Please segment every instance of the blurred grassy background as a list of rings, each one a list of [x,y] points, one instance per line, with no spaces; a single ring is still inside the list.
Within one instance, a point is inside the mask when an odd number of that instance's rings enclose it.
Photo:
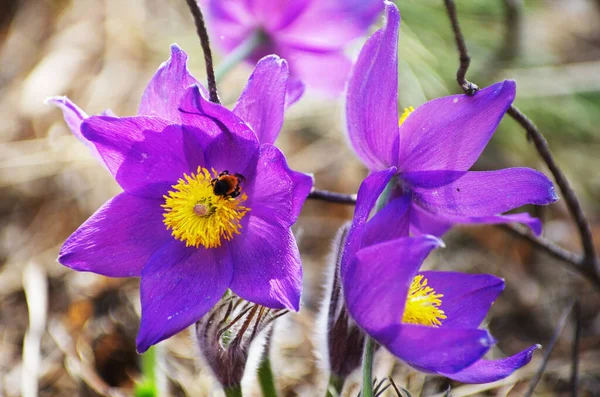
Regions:
[[[134,342],[138,324],[138,280],[111,279],[72,271],[55,262],[62,241],[106,200],[120,191],[117,185],[68,130],[58,109],[43,104],[45,97],[66,94],[91,115],[108,108],[120,115],[134,115],[143,89],[159,64],[168,58],[170,43],[177,42],[188,52],[190,70],[202,82],[205,77],[200,49],[185,2],[150,0],[71,0],[3,0],[0,4],[0,318],[0,396],[27,395],[37,387],[42,396],[84,395],[130,395],[139,367]],[[488,0],[461,0],[456,6],[473,61],[467,78],[483,87],[506,77],[518,80],[517,105],[540,127],[578,194],[596,234],[600,235],[600,35],[600,2],[596,0]],[[432,268],[494,273],[507,279],[507,289],[492,309],[488,324],[500,343],[490,356],[503,357],[534,343],[548,344],[567,300],[578,296],[582,301],[581,396],[600,395],[600,297],[585,280],[497,228],[458,228],[445,238],[449,248],[435,253],[426,265]],[[351,218],[352,208],[308,201],[297,226],[305,270],[304,308],[299,315],[288,315],[276,327],[272,358],[282,395],[322,396],[326,380],[318,368],[318,358],[312,349],[315,310],[319,307],[322,274],[331,240],[339,226]],[[342,118],[343,101],[326,101],[311,93],[289,111],[278,145],[284,150],[292,168],[315,174],[316,187],[348,193],[355,193],[366,172],[345,143]],[[418,105],[437,96],[460,92],[454,77],[459,60],[442,0],[398,0],[403,20],[399,49],[400,106]],[[219,395],[220,391],[197,361],[190,336],[185,332],[160,345],[161,368],[170,395]],[[517,124],[506,118],[476,167],[482,170],[525,165],[547,171]],[[535,395],[542,396],[567,395],[574,322],[568,321]],[[445,389],[445,381],[416,373],[396,363],[384,352],[377,353],[377,376],[391,373],[414,394],[433,395]],[[521,396],[542,359],[539,351],[531,364],[512,377],[493,385],[456,386],[453,395]],[[562,202],[535,212],[546,218],[545,236],[570,249],[579,251],[579,238]],[[242,64],[219,86],[224,104],[233,105],[251,70]],[[356,55],[361,42],[349,50]]]

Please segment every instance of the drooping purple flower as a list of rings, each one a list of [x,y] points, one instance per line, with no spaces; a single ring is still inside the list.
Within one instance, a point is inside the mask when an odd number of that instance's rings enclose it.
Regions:
[[[511,168],[494,171],[469,171],[484,149],[515,96],[515,82],[507,80],[482,89],[473,96],[455,95],[429,101],[412,111],[408,110],[399,118],[397,99],[397,47],[400,16],[394,3],[386,2],[387,21],[385,26],[374,34],[363,47],[349,79],[346,109],[349,138],[356,153],[372,172],[393,166],[397,168],[396,183],[389,199],[410,200],[409,216],[411,233],[442,235],[453,223],[498,223],[519,222],[527,225],[537,234],[541,234],[541,222],[525,213],[506,215],[500,214],[527,204],[544,205],[557,201],[553,185],[541,172],[528,168]]]
[[[383,8],[383,0],[200,0],[206,15],[207,22],[212,33],[213,41],[226,52],[231,52],[255,35],[260,35],[261,45],[252,52],[248,59],[253,64],[262,57],[268,54],[276,54],[289,61],[292,74],[309,86],[334,95],[341,93],[344,88],[352,63],[344,53],[345,46],[352,40],[363,35]]]
[[[505,286],[503,280],[491,275],[476,275],[453,272],[419,271],[421,264],[430,251],[442,244],[436,237],[425,235],[408,238],[408,223],[390,222],[390,212],[400,215],[409,210],[410,202],[406,199],[402,205],[392,202],[366,221],[376,201],[397,170],[394,167],[371,174],[363,183],[359,191],[353,222],[347,236],[340,269],[343,293],[348,311],[357,324],[372,338],[400,359],[420,371],[441,375],[466,383],[486,383],[504,378],[529,362],[538,345],[533,346],[513,356],[499,360],[481,359],[495,342],[486,330],[478,329],[493,302]]]
[[[189,326],[202,317],[223,295],[228,288],[244,299],[270,308],[298,310],[302,275],[298,249],[290,228],[297,218],[312,185],[311,176],[290,170],[281,151],[273,145],[282,124],[288,73],[287,62],[274,55],[261,59],[233,111],[205,100],[201,93],[202,88],[186,69],[186,53],[174,44],[170,59],[160,67],[144,92],[137,117],[87,116],[65,97],[54,98],[49,101],[60,106],[71,129],[103,162],[124,191],[107,202],[66,240],[60,252],[59,263],[74,269],[115,277],[141,276],[142,319],[136,345],[140,352]]]

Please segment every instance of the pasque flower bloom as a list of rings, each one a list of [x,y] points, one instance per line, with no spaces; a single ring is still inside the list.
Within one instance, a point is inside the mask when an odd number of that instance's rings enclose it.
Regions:
[[[59,262],[71,268],[116,277],[141,276],[142,319],[136,345],[140,352],[194,323],[210,310],[229,288],[242,298],[275,309],[283,308],[298,310],[301,287],[301,268],[298,250],[291,229],[312,186],[312,177],[289,169],[283,154],[273,145],[282,124],[288,72],[287,63],[276,56],[261,58],[233,111],[204,100],[199,83],[187,72],[185,52],[173,45],[171,58],[159,68],[144,92],[137,117],[87,116],[65,97],[49,100],[60,106],[73,133],[82,139],[104,163],[124,191],[107,202],[66,240],[60,252]]]
[[[339,94],[343,90],[352,63],[344,53],[344,48],[351,40],[363,35],[383,8],[383,0],[200,0],[215,43],[227,52],[233,51],[256,34],[260,35],[261,44],[252,52],[248,59],[252,63],[268,54],[276,54],[289,61],[292,74],[300,79],[309,86],[333,94]]]
[[[393,166],[397,167],[396,182],[390,199],[409,197],[411,204],[408,214],[413,235],[423,233],[441,235],[454,223],[496,223],[519,222],[526,224],[537,234],[541,233],[541,223],[527,214],[499,215],[526,204],[544,205],[558,200],[553,185],[541,172],[528,168],[513,168],[483,172],[469,171],[484,149],[515,96],[515,82],[507,80],[482,89],[473,96],[455,95],[432,100],[399,116],[397,100],[397,49],[400,15],[394,3],[386,2],[387,23],[367,41],[360,54],[349,79],[346,105],[347,127],[351,144],[360,158],[371,171],[382,170]]]
[[[433,236],[408,237],[408,222],[398,221],[404,217],[390,217],[392,213],[401,214],[409,210],[410,202],[406,199],[403,205],[390,208],[389,204],[367,221],[369,215],[377,199],[392,178],[396,170],[392,168],[371,174],[363,183],[359,191],[354,218],[347,237],[340,268],[343,294],[348,311],[357,324],[371,337],[399,358],[420,371],[437,374],[466,383],[488,383],[503,378],[529,362],[537,344],[513,356],[499,360],[481,359],[495,342],[486,330],[478,329],[492,303],[504,288],[504,281],[492,275],[475,275],[452,272],[419,271],[421,264],[431,250],[441,245],[441,241]]]

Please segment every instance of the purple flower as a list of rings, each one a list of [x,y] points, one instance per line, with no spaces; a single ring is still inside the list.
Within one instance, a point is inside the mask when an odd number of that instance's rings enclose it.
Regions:
[[[527,168],[511,168],[486,172],[469,171],[484,149],[515,96],[515,82],[509,80],[495,84],[479,91],[474,96],[456,95],[435,99],[399,116],[397,101],[397,47],[400,16],[395,4],[386,1],[387,23],[371,37],[362,49],[349,80],[346,109],[349,138],[358,156],[371,171],[382,170],[393,166],[397,168],[396,183],[389,199],[410,200],[410,208],[406,215],[409,219],[411,233],[441,235],[454,223],[499,223],[518,222],[526,224],[537,234],[541,233],[540,221],[525,213],[510,215],[499,215],[526,204],[546,205],[557,200],[553,185],[541,172]]]
[[[272,145],[282,125],[285,93],[288,76],[287,63],[276,56],[261,58],[233,111],[203,99],[199,85],[186,69],[187,55],[178,47],[173,45],[171,59],[160,67],[144,92],[137,117],[87,116],[66,98],[56,98],[49,101],[60,106],[71,129],[104,163],[124,191],[107,202],[67,239],[60,252],[59,262],[74,269],[115,277],[140,276],[141,280],[142,319],[136,345],[140,352],[180,331],[198,320],[218,302],[228,288],[244,299],[270,308],[298,310],[302,275],[298,249],[291,229],[312,186],[312,177],[289,169],[281,151]]]
[[[475,275],[452,272],[419,271],[422,262],[430,251],[442,244],[440,240],[432,236],[407,237],[408,225],[401,226],[400,221],[390,222],[390,211],[401,214],[410,208],[409,200],[401,206],[393,202],[377,213],[367,223],[367,218],[379,196],[392,178],[396,170],[392,168],[371,174],[360,187],[354,218],[347,238],[340,269],[343,293],[348,311],[357,324],[372,338],[406,363],[423,372],[438,374],[466,383],[485,383],[504,378],[529,362],[538,345],[533,346],[513,356],[498,361],[481,359],[495,342],[487,331],[478,328],[493,302],[505,286],[503,280],[491,275]]]
[[[341,93],[344,88],[352,63],[343,52],[345,46],[352,40],[363,35],[383,8],[383,0],[201,0],[209,26],[213,34],[213,41],[227,52],[231,52],[255,35],[260,35],[261,45],[252,52],[248,59],[253,64],[262,57],[268,54],[276,54],[289,61],[292,74],[310,86],[333,95]]]

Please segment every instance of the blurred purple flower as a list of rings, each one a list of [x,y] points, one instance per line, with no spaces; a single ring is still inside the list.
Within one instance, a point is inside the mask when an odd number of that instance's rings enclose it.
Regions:
[[[170,59],[160,67],[144,92],[137,117],[87,116],[65,97],[51,98],[49,102],[60,106],[71,129],[104,163],[124,191],[107,202],[66,240],[60,252],[59,262],[75,270],[88,271],[112,277],[141,276],[142,319],[136,345],[140,352],[189,326],[206,314],[221,298],[228,288],[244,299],[270,308],[298,310],[302,275],[299,253],[291,229],[312,186],[312,177],[289,169],[283,154],[273,145],[282,124],[288,72],[286,61],[274,55],[261,59],[233,111],[203,99],[200,85],[187,71],[185,53],[174,44]],[[228,170],[229,175],[218,176]]]
[[[344,53],[344,47],[352,40],[364,34],[383,8],[383,0],[200,0],[199,3],[204,6],[207,22],[213,35],[213,42],[229,53],[257,35],[262,42],[247,59],[253,64],[262,57],[268,54],[276,54],[289,61],[292,75],[310,86],[332,95],[338,95],[343,91],[352,63]],[[297,86],[299,80],[293,80]]]
[[[410,218],[411,233],[441,235],[455,223],[501,223],[518,222],[526,224],[537,234],[541,234],[541,222],[525,213],[506,215],[500,214],[527,204],[545,205],[558,200],[552,182],[540,172],[529,168],[511,168],[486,172],[469,171],[484,149],[515,96],[515,82],[509,80],[495,84],[479,91],[474,96],[454,95],[429,101],[413,111],[408,110],[399,118],[397,99],[397,47],[400,16],[394,3],[386,2],[387,21],[385,26],[374,34],[363,47],[349,79],[346,109],[349,138],[358,156],[372,172],[393,166],[398,168],[395,186],[389,199],[409,200],[411,204],[406,216]]]
[[[406,363],[423,372],[438,374],[466,383],[485,383],[504,378],[529,362],[538,345],[533,346],[513,356],[498,361],[481,359],[495,342],[488,332],[478,328],[493,302],[505,286],[503,280],[491,275],[475,275],[453,272],[419,271],[420,266],[430,251],[442,244],[440,240],[432,236],[407,237],[408,225],[402,226],[399,221],[390,222],[390,211],[400,215],[410,209],[408,199],[401,205],[390,203],[366,222],[376,201],[397,170],[392,168],[369,175],[360,187],[353,221],[347,237],[340,268],[343,293],[348,311],[357,324],[372,338]]]

